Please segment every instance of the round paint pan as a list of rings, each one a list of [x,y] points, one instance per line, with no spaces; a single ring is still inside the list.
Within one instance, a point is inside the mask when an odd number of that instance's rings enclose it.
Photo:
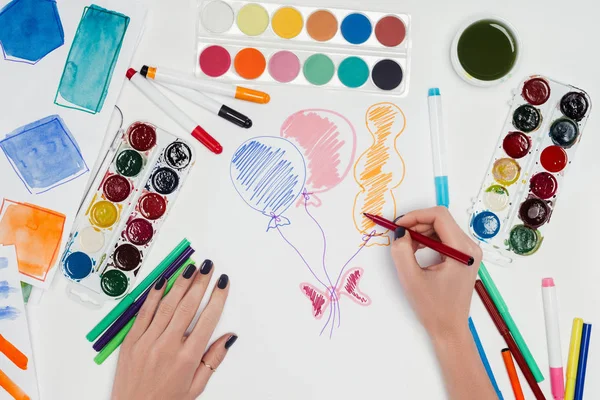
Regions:
[[[139,210],[142,215],[146,218],[150,220],[155,220],[163,216],[166,211],[167,204],[165,199],[160,195],[156,193],[147,193],[140,198],[139,203]]]
[[[131,187],[129,181],[124,177],[116,174],[111,176],[106,179],[103,185],[103,192],[106,198],[112,202],[118,203],[124,201],[128,197],[131,192]]]
[[[472,229],[475,235],[482,240],[487,240],[492,238],[496,236],[500,230],[500,220],[498,216],[494,213],[490,211],[482,211],[473,217],[471,224]]]
[[[522,91],[522,96],[528,103],[532,105],[537,106],[544,104],[549,98],[551,93],[551,89],[549,83],[544,79],[539,77],[535,77],[530,79],[524,83]]]
[[[111,297],[118,297],[122,295],[126,292],[129,285],[129,281],[126,275],[122,272],[113,268],[112,270],[106,271],[102,276],[100,284],[101,288],[105,294]]]
[[[554,144],[566,149],[571,148],[577,141],[579,137],[579,129],[578,124],[574,121],[568,118],[560,118],[552,123],[549,133],[551,139]]]
[[[104,229],[111,227],[117,221],[119,216],[119,212],[116,206],[112,203],[108,201],[102,200],[95,203],[91,208],[89,214],[89,219],[93,226]]]
[[[136,151],[131,149],[127,149],[120,152],[116,159],[115,164],[117,171],[122,175],[126,177],[133,177],[137,176],[143,167],[144,163],[144,159],[142,155]]]
[[[585,117],[589,107],[589,103],[587,97],[583,93],[579,92],[569,92],[563,96],[560,103],[560,107],[561,111],[565,116],[579,122],[581,120]]]
[[[514,159],[510,158],[502,158],[495,161],[492,168],[492,174],[495,180],[499,183],[504,186],[509,186],[515,183],[519,178],[521,170],[520,166]]]
[[[138,122],[131,125],[128,129],[128,134],[127,134],[130,143],[133,148],[139,151],[144,152],[149,150],[156,145],[157,136],[155,127],[146,123]]]
[[[168,145],[165,151],[165,160],[170,167],[177,169],[183,169],[187,167],[190,163],[192,158],[192,154],[191,150],[187,144],[177,141]]]
[[[213,0],[207,4],[202,11],[201,21],[203,26],[212,33],[219,34],[228,31],[232,26],[234,22],[234,11],[228,4],[220,0]]]
[[[324,42],[328,41],[334,37],[338,31],[338,22],[334,14],[326,10],[317,10],[308,17],[306,24],[306,29],[309,36],[315,40],[320,42]]]
[[[518,159],[522,158],[528,154],[530,150],[532,142],[528,136],[521,132],[515,131],[517,132],[511,132],[504,138],[503,143],[503,148],[508,156],[513,158]]]
[[[153,226],[150,222],[146,220],[141,218],[137,218],[129,222],[126,228],[125,233],[128,240],[135,245],[141,246],[147,244],[152,238],[154,234]]]
[[[487,188],[483,197],[483,201],[484,205],[492,211],[498,212],[504,210],[510,203],[510,196],[508,190],[504,187],[500,185],[493,185]]]
[[[113,257],[116,267],[124,271],[131,271],[136,269],[140,265],[141,259],[141,254],[139,250],[134,246],[128,243],[125,243],[116,248]]]
[[[173,170],[167,167],[163,167],[156,170],[153,174],[151,179],[152,185],[157,192],[163,195],[167,195],[175,191],[179,184],[179,177],[177,173]]]
[[[510,250],[516,254],[526,256],[534,254],[538,250],[541,245],[543,238],[538,230],[522,225],[516,225],[511,229],[507,243]]]
[[[64,266],[63,270],[67,277],[72,280],[78,281],[88,276],[92,271],[92,261],[89,256],[82,252],[73,252],[66,258],[64,262]]]
[[[105,241],[104,234],[100,231],[92,226],[88,226],[82,230],[78,234],[78,240],[81,247],[87,253],[91,254],[95,253],[99,251],[104,247]]]
[[[469,20],[460,28],[454,39],[450,50],[451,61],[455,71],[466,83],[481,87],[488,87],[496,85],[509,79],[517,68],[521,57],[522,46],[517,31],[508,21],[496,16],[480,16]]]
[[[558,182],[556,178],[551,174],[547,172],[539,172],[531,178],[530,183],[530,191],[536,196],[542,199],[546,200],[551,198],[556,195],[558,188]]]
[[[519,218],[523,221],[526,226],[533,228],[538,228],[543,225],[549,220],[551,212],[549,205],[546,201],[533,197],[531,197],[522,203],[519,209]]]

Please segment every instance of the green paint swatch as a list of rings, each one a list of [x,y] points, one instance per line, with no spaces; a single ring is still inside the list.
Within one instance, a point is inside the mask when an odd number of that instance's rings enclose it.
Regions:
[[[116,270],[109,270],[102,275],[101,282],[101,287],[104,292],[109,296],[113,297],[117,297],[123,294],[127,290],[128,284],[128,280],[127,276],[120,271]]]
[[[304,75],[309,82],[315,85],[323,85],[329,82],[332,78],[335,71],[335,67],[332,60],[327,56],[323,54],[314,54],[308,58],[304,64],[303,69]]]
[[[122,175],[129,177],[133,177],[137,175],[142,168],[143,164],[143,159],[141,155],[137,152],[133,150],[128,149],[123,151],[117,156],[116,163],[116,167],[118,172]]]
[[[539,248],[543,239],[538,231],[523,225],[517,225],[511,230],[508,241],[508,245],[512,251],[519,255],[530,255],[536,252]]]
[[[477,79],[484,81],[491,81],[499,79],[503,77],[509,73],[515,64],[518,52],[517,43],[510,29],[499,21],[486,19],[478,21],[467,27],[460,37],[457,50],[459,60],[462,66],[468,74]]]
[[[338,69],[338,77],[345,86],[352,88],[356,88],[365,84],[369,77],[369,68],[365,61],[358,57],[348,57],[342,61]]]

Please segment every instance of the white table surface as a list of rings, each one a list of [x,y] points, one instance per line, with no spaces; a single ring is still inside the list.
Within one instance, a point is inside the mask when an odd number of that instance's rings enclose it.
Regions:
[[[408,97],[401,99],[365,96],[348,92],[321,91],[316,101],[310,89],[269,88],[274,100],[293,94],[297,109],[319,106],[343,112],[345,104],[357,104],[364,109],[377,101],[393,101],[405,110],[410,128],[429,136],[426,100],[427,89],[434,85],[442,89],[447,122],[454,140],[449,144],[451,179],[451,211],[463,226],[467,226],[467,209],[476,193],[507,113],[511,91],[525,75],[537,73],[586,89],[594,101],[600,96],[600,53],[598,49],[600,3],[593,1],[531,0],[485,1],[477,0],[433,1],[417,0],[391,1],[328,0],[329,6],[390,10],[411,13],[413,42],[412,73]],[[597,288],[600,276],[596,252],[600,215],[596,210],[600,195],[599,118],[595,109],[585,131],[585,137],[568,176],[541,251],[533,257],[518,261],[510,269],[488,266],[543,373],[547,376],[546,342],[540,288],[542,277],[553,276],[558,285],[563,356],[566,360],[572,318],[576,316],[600,324],[600,292]],[[109,397],[116,360],[114,356],[101,368],[92,363],[93,351],[83,336],[109,309],[90,311],[68,299],[64,291],[66,280],[57,275],[54,283],[39,305],[30,307],[29,312],[41,395],[43,399],[104,399]],[[520,68],[508,82],[488,89],[480,89],[464,83],[453,71],[449,57],[449,45],[459,26],[468,18],[478,13],[491,13],[508,19],[518,30],[523,46]],[[153,0],[150,5],[146,31],[134,59],[137,68],[146,63],[181,69],[191,69],[195,55],[196,4],[189,0]],[[168,220],[148,262],[154,265],[184,236],[208,249],[221,249],[230,243],[230,239],[214,237],[189,224],[189,215],[175,210]],[[397,377],[398,394],[390,393],[386,398],[443,398],[442,386],[434,356],[428,351],[412,375]],[[505,398],[513,397],[499,352],[505,345],[475,295],[472,313]],[[182,134],[178,126],[127,84],[123,90],[119,104],[128,115],[151,120],[171,132]],[[600,349],[600,333],[593,333],[586,386],[586,399],[600,399]],[[236,355],[235,346],[224,366],[215,376],[205,397],[209,399],[232,399],[226,388],[241,384],[228,378],[227,365],[243,362]],[[248,399],[295,399],[294,390],[274,395],[258,384],[248,388]],[[256,130],[260,130],[261,119],[276,118],[272,111],[251,105],[237,107],[253,115]],[[210,210],[210,202],[218,202],[217,196],[211,196],[209,187],[183,191],[182,196],[202,196],[198,203]],[[192,177],[196,183],[209,178],[212,172],[199,162]],[[205,128],[223,130],[224,125],[214,117],[202,113]],[[393,364],[413,362],[400,359],[381,365],[364,365],[360,368],[393,368]],[[269,371],[248,371],[248,375],[259,373],[267,383]],[[236,146],[240,140],[224,139],[224,146]],[[550,399],[549,380],[540,384]],[[196,200],[179,198],[179,202],[192,206]],[[235,320],[225,317],[229,329],[235,328]],[[527,398],[534,398],[523,379]],[[238,346],[253,346],[241,339]],[[297,0],[306,5],[318,3]]]

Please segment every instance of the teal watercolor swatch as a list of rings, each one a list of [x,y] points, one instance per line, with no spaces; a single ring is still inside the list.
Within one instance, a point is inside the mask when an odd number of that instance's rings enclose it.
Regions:
[[[92,5],[85,8],[74,38],[54,101],[56,105],[80,110],[94,114],[101,111],[126,32],[130,18],[122,14],[107,10],[96,5]]]

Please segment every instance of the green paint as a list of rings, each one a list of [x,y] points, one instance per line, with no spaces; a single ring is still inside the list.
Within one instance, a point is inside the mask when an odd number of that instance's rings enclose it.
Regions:
[[[365,61],[358,57],[348,57],[341,62],[338,69],[338,77],[345,86],[352,88],[356,88],[365,84],[369,77],[369,68]]]
[[[504,187],[499,185],[493,185],[486,189],[486,192],[492,192],[499,195],[504,195],[508,196],[509,194],[508,190]]]
[[[21,286],[24,302],[26,305],[28,302],[31,294],[32,288],[33,287],[29,284],[22,282],[21,281]]]
[[[507,244],[513,252],[519,255],[530,255],[536,252],[541,245],[543,238],[539,232],[540,231],[535,230],[524,225],[517,225],[511,230]]]
[[[138,152],[134,150],[129,149],[123,151],[117,156],[116,163],[116,167],[118,172],[122,175],[128,177],[134,177],[139,173],[142,168],[143,164],[143,160],[142,156]]]
[[[323,85],[329,82],[332,78],[334,76],[335,68],[333,61],[327,56],[323,54],[314,54],[305,61],[303,68],[303,72],[306,79],[311,83],[315,85]]]
[[[460,37],[457,50],[459,60],[462,66],[468,74],[477,79],[484,81],[492,81],[502,78],[510,72],[516,61],[518,50],[516,40],[508,27],[498,21],[487,19],[478,21],[467,27]]]
[[[120,271],[116,270],[109,270],[102,275],[101,282],[101,287],[104,292],[109,296],[113,297],[117,297],[125,293],[127,289],[128,285],[128,279],[126,275]]]

